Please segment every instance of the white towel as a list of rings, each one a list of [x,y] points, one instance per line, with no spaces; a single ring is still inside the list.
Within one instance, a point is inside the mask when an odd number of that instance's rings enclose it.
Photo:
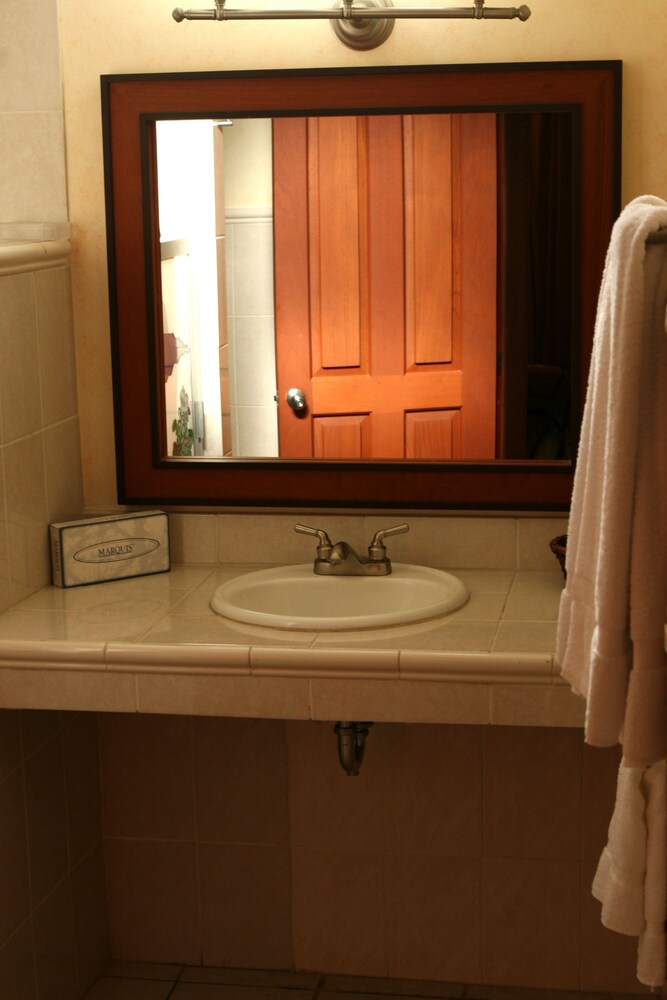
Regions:
[[[667,574],[667,247],[646,247],[647,235],[667,225],[667,202],[646,195],[628,204],[613,229],[600,293],[590,373],[572,499],[566,560],[567,582],[561,600],[555,658],[574,691],[586,698],[586,742],[602,747],[620,742],[624,749],[614,814],[594,885],[594,892],[603,903],[603,923],[639,937],[638,979],[650,985],[662,985],[665,978],[665,761],[667,754],[667,661],[664,638]]]
[[[600,294],[591,365],[572,498],[566,559],[567,581],[561,600],[555,658],[574,691],[586,698],[586,740],[593,745],[608,746],[621,741],[631,666],[639,667],[642,675],[631,684],[632,746],[626,754],[627,765],[647,765],[667,754],[667,710],[665,680],[664,625],[667,571],[664,518],[666,490],[667,436],[665,375],[667,350],[663,296],[661,316],[657,317],[659,297],[667,294],[667,270],[664,247],[651,248],[661,252],[647,254],[646,236],[667,224],[667,202],[646,196],[631,202],[621,215],[612,232]],[[637,664],[633,664],[631,637],[637,645]],[[644,712],[651,719],[650,733],[645,725]],[[637,729],[647,730],[640,740]]]

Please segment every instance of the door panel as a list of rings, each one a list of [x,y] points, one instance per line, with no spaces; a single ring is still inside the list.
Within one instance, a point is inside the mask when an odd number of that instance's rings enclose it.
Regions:
[[[276,120],[274,126],[277,357],[279,384],[280,454],[285,457],[388,458],[489,458],[495,455],[496,257],[496,128],[494,115],[391,116]],[[284,403],[286,391],[296,385],[306,391],[307,415],[296,416]],[[307,249],[300,241],[308,234]]]

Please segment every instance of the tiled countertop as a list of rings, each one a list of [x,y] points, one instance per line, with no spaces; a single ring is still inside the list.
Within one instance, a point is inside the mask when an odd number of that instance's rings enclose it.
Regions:
[[[176,566],[167,574],[64,590],[47,586],[0,616],[0,707],[12,707],[331,720],[571,726],[583,725],[583,703],[558,676],[552,657],[562,577],[555,571],[450,570],[464,581],[472,595],[464,606],[448,616],[420,624],[384,629],[335,633],[291,632],[243,625],[221,618],[209,608],[210,597],[221,581],[259,567],[239,564],[220,566],[187,564]]]

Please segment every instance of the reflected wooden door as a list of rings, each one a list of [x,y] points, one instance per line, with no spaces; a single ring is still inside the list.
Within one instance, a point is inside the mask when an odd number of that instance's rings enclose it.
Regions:
[[[494,458],[495,452],[497,192],[495,115],[425,115],[275,119],[274,124],[274,188],[276,335],[279,400],[280,455],[286,457],[389,459]],[[308,408],[301,416],[289,408],[285,399],[289,388],[301,388]]]

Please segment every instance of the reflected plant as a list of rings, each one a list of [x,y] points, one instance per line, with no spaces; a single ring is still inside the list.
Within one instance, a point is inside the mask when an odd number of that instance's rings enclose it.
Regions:
[[[179,395],[179,403],[178,414],[172,423],[172,430],[175,434],[176,438],[172,445],[172,452],[173,456],[191,456],[192,452],[194,437],[194,431],[188,426],[191,413],[189,405],[189,398],[183,386]]]

